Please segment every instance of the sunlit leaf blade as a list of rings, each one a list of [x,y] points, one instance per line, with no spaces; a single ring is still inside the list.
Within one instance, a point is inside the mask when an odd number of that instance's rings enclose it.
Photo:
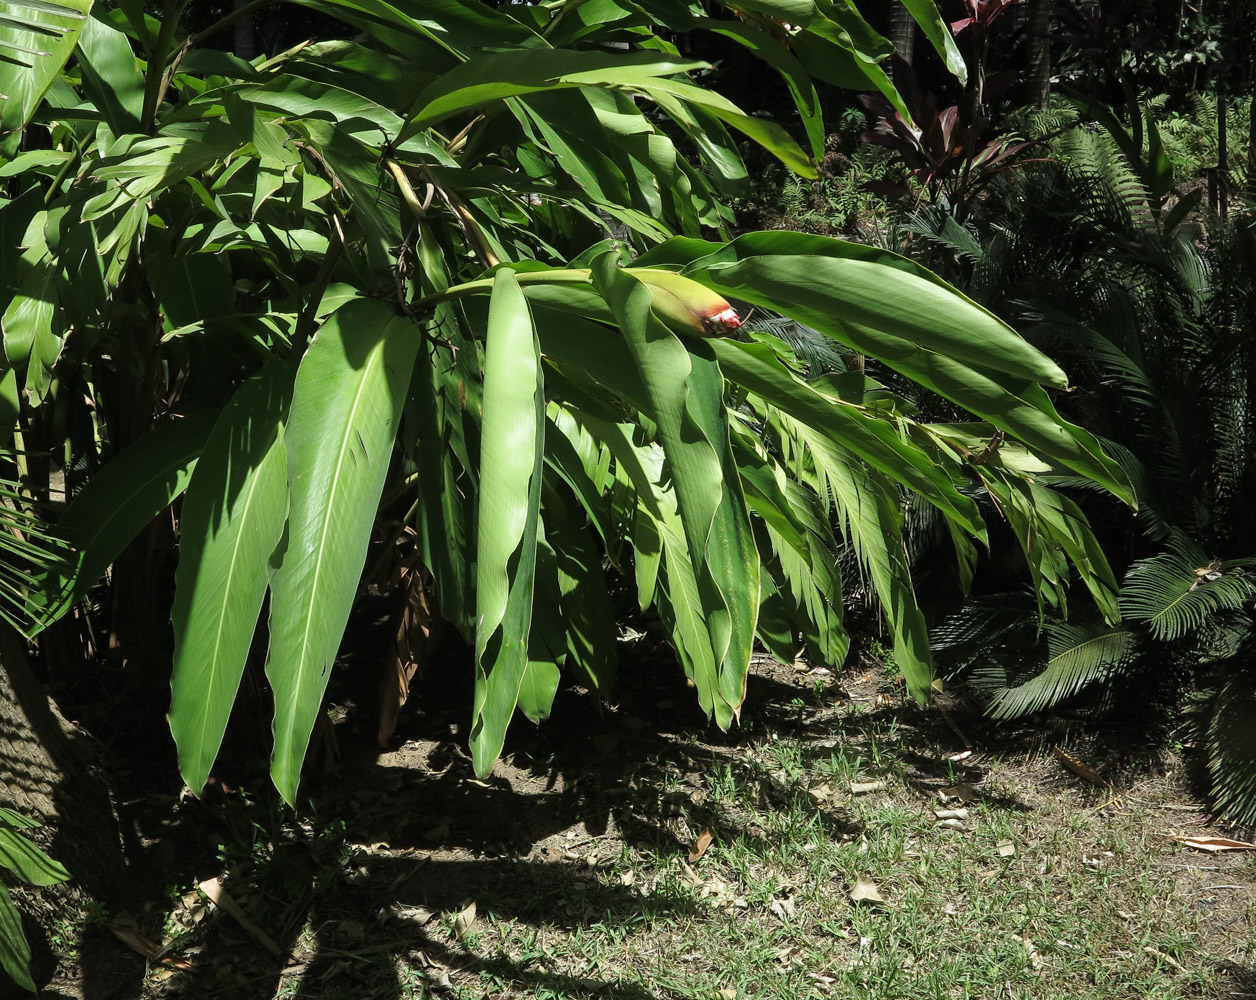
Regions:
[[[712,254],[691,264],[687,271],[705,273],[722,288],[746,290],[769,306],[773,300],[783,306],[798,306],[810,313],[826,313],[849,335],[881,349],[864,351],[894,365],[894,350],[907,341],[913,348],[928,350],[989,370],[1064,388],[1068,381],[1058,366],[991,313],[922,268],[894,254],[833,239],[790,233],[748,233]]]
[[[609,254],[595,263],[595,279],[615,314],[647,391],[652,418],[657,422],[668,471],[671,477],[688,551],[686,560],[692,573],[695,595],[709,646],[715,676],[695,675],[700,701],[722,727],[731,724],[740,707],[757,613],[760,582],[758,560],[731,451],[723,397],[724,379],[714,358],[707,351],[689,350],[652,314],[652,293],[636,279],[619,269]],[[669,553],[669,579],[673,579],[672,557]]]
[[[63,865],[51,858],[24,836],[9,828],[7,824],[0,824],[0,866],[14,873],[22,880],[31,885],[48,886],[69,880],[70,875]]]
[[[43,30],[7,21],[0,24],[0,52],[9,49],[22,53],[17,59],[0,59],[0,92],[6,99],[0,101],[0,152],[11,156],[17,149],[17,132],[29,122],[47,90],[60,73],[74,49],[77,37],[92,6],[92,0],[64,0],[56,4],[43,3],[36,5],[18,2],[6,4],[6,10],[21,14],[21,19],[33,25],[46,26]]]
[[[59,531],[78,552],[70,578],[50,579],[46,597],[35,597],[31,601],[40,607],[37,613],[43,620],[54,620],[95,584],[131,541],[185,489],[219,411],[207,409],[162,426],[134,443],[102,468],[71,501],[59,523]]]
[[[478,524],[476,612],[476,682],[470,746],[477,775],[486,775],[499,754],[528,668],[528,642],[531,624],[543,460],[544,402],[539,349],[530,311],[512,271],[500,271],[494,285],[488,318],[485,351]]]
[[[139,130],[145,97],[145,80],[128,37],[116,26],[98,17],[92,17],[85,23],[79,42],[77,64],[83,76],[83,87],[95,106],[101,110],[110,126],[118,136]]]
[[[788,233],[752,233],[691,262],[684,272],[728,294],[775,310],[879,360],[921,384],[989,421],[1042,455],[1088,477],[1127,502],[1134,502],[1128,481],[1119,464],[1105,454],[1092,434],[1059,418],[1042,385],[1065,386],[1066,380],[1059,368],[998,319],[922,268],[893,254],[822,237]],[[693,241],[674,248],[682,254],[698,249]]]
[[[284,433],[290,495],[288,529],[271,581],[270,640],[266,670],[275,700],[272,781],[286,801],[294,803],[304,756],[356,592],[419,342],[416,327],[379,300],[354,299],[334,313],[313,337],[298,370],[291,409]]]
[[[435,80],[419,97],[401,134],[402,141],[417,131],[461,111],[482,108],[486,103],[524,94],[553,89],[592,86],[633,87],[653,78],[703,68],[703,63],[672,58],[657,52],[622,53],[547,49],[530,49],[495,53],[472,58]]]
[[[935,0],[902,0],[903,4],[915,20],[928,41],[942,58],[948,70],[963,84],[967,82],[968,70],[949,27],[942,17]]]
[[[175,638],[170,727],[179,751],[180,773],[195,795],[201,792],[221,744],[265,596],[272,554],[282,535],[287,513],[288,493],[282,430],[292,392],[292,369],[276,366],[249,380],[236,393],[219,418],[189,484],[181,512],[180,559],[175,577],[175,596],[171,617]]]

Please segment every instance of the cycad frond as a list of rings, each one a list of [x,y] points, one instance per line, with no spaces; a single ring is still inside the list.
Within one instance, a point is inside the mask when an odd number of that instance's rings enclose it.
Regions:
[[[1198,631],[1216,611],[1239,608],[1256,595],[1256,588],[1242,569],[1222,571],[1217,563],[1210,561],[1201,548],[1179,532],[1174,532],[1166,551],[1135,564],[1126,576],[1120,595],[1120,610],[1127,620],[1144,623],[1155,639],[1174,640]]]
[[[70,547],[56,535],[52,526],[21,492],[19,484],[0,479],[0,617],[25,635],[48,624],[32,614],[37,602],[30,601],[31,594],[52,571],[70,572]]]
[[[937,243],[952,253],[957,258],[979,263],[985,255],[985,251],[974,233],[956,220],[953,214],[944,205],[925,205],[910,216],[904,226],[905,230]]]
[[[851,352],[833,339],[793,319],[757,307],[748,316],[743,325],[749,330],[765,333],[778,338],[788,344],[798,359],[806,365],[806,377],[814,378],[827,373],[848,371]]]
[[[1079,624],[1049,620],[1044,623],[1046,660],[1042,670],[1025,683],[997,690],[987,710],[991,717],[1005,719],[1027,715],[1055,705],[1093,685],[1111,679],[1129,665],[1136,647],[1136,636],[1126,629],[1099,623]]]
[[[1235,820],[1250,825],[1256,825],[1256,691],[1256,672],[1249,663],[1233,671],[1207,703],[1208,713],[1206,740],[1209,767],[1218,811]]]

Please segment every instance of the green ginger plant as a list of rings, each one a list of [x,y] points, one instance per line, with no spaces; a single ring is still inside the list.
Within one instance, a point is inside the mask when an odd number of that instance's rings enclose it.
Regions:
[[[49,886],[68,880],[71,876],[61,864],[51,859],[21,832],[38,828],[40,824],[10,809],[0,808],[0,865],[24,883],[35,886]],[[6,887],[0,882],[0,966],[19,987],[33,993],[37,990],[30,971],[31,954],[30,948],[21,924],[21,918]]]
[[[23,253],[5,273],[4,341],[17,386],[25,487],[38,496],[62,467],[72,498],[60,521],[77,561],[30,594],[31,612],[52,619],[85,596],[111,565],[114,595],[134,586],[159,544],[123,550],[179,497],[171,721],[185,780],[199,792],[218,752],[262,608],[268,602],[266,675],[274,698],[272,780],[289,803],[360,579],[385,486],[406,511],[445,615],[475,648],[472,748],[477,772],[491,768],[516,708],[535,720],[548,715],[562,667],[601,692],[612,682],[617,653],[607,574],[629,576],[641,607],[659,613],[704,709],[722,727],[736,720],[755,638],[784,653],[802,640],[829,663],[845,656],[837,543],[846,538],[877,594],[911,692],[927,698],[932,660],[904,556],[900,497],[907,490],[936,508],[951,527],[961,565],[970,566],[987,530],[966,490],[980,453],[971,444],[998,434],[1130,501],[1124,476],[1091,435],[1059,418],[1046,390],[1067,385],[1062,371],[993,316],[917,265],[875,249],[789,232],[715,239],[746,176],[730,127],[806,176],[823,147],[813,76],[870,85],[898,101],[879,63],[886,51],[849,2],[755,0],[739,22],[709,20],[696,5],[572,1],[541,6],[310,0],[360,34],[349,40],[300,45],[250,63],[203,49],[179,28],[179,2],[158,22],[134,2],[95,12],[82,32],[71,71],[54,78],[25,133],[40,140],[8,151],[4,221]],[[791,318],[952,400],[978,423],[931,427],[856,388],[806,381],[794,350],[757,326],[756,308]],[[757,53],[784,77],[799,109],[808,154],[780,127],[746,114],[692,77],[705,66],[681,57],[655,28],[717,30]],[[1020,517],[1078,543],[1067,552],[1102,602],[1114,584],[1075,509],[1022,503]],[[1021,451],[981,459],[1015,493],[1030,489]],[[931,5],[918,6],[943,53],[954,48]],[[605,217],[626,229],[627,243],[606,239]],[[1038,583],[1055,594],[1062,578],[1054,569]]]

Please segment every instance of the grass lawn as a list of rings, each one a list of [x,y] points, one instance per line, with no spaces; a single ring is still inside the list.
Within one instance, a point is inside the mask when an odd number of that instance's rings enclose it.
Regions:
[[[727,735],[706,728],[682,687],[645,679],[604,715],[574,694],[554,724],[518,727],[493,777],[478,783],[461,748],[461,705],[423,710],[403,726],[404,745],[375,759],[344,725],[342,770],[321,792],[317,815],[300,823],[264,820],[266,794],[181,806],[219,838],[224,885],[281,953],[270,955],[240,923],[198,903],[197,872],[169,911],[149,914],[149,934],[172,943],[171,959],[150,968],[137,995],[167,997],[448,998],[795,1000],[830,998],[1103,998],[1256,997],[1256,852],[1206,853],[1168,839],[1171,835],[1248,837],[1213,824],[1190,792],[1179,749],[1140,745],[1116,725],[1089,729],[1056,717],[1018,729],[997,729],[955,700],[947,714],[910,705],[877,666],[841,677],[764,660],[756,665],[741,728]],[[1067,768],[1053,752],[1058,745],[1116,787],[1102,788]],[[362,744],[374,725],[364,714]]]

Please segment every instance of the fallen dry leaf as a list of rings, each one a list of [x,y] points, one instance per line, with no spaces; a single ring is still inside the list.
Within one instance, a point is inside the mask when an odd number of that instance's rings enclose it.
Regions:
[[[792,897],[786,897],[781,899],[773,899],[769,907],[770,912],[783,921],[787,921],[795,915],[795,904]]]
[[[107,926],[114,936],[129,948],[146,958],[150,959],[161,951],[161,946],[140,934],[136,928],[111,921]]]
[[[249,919],[239,905],[224,889],[218,878],[210,878],[198,884],[198,890],[234,919],[239,926],[275,957],[281,956],[282,952],[278,945],[263,931]]]
[[[967,819],[969,814],[967,808],[958,808],[954,809],[934,809],[935,819],[942,820],[952,819],[955,820],[962,820]]]
[[[1172,836],[1171,839],[1191,848],[1212,853],[1228,851],[1241,851],[1256,850],[1256,844],[1223,838],[1207,837]]]
[[[1065,767],[1085,780],[1100,787],[1111,789],[1113,786],[1096,771],[1083,762],[1068,753],[1058,746],[1053,748],[1053,754]]]
[[[875,882],[863,875],[859,875],[850,893],[853,902],[865,902],[884,905],[886,902],[879,892],[879,888]]]
[[[709,829],[705,829],[699,836],[694,846],[689,855],[688,860],[691,863],[698,861],[707,851],[713,840],[713,834]]]
[[[474,900],[466,902],[455,918],[454,927],[454,934],[455,940],[461,941],[470,930],[475,922],[477,909],[476,904]]]
[[[1012,841],[1001,841],[995,846],[1000,857],[1011,857],[1015,855],[1015,847]]]
[[[850,787],[852,794],[859,795],[878,791],[882,791],[886,789],[886,782],[879,780],[863,782],[851,782]]]
[[[808,793],[818,806],[831,806],[835,804],[837,797],[836,789],[829,783],[822,783],[808,789]]]
[[[939,789],[938,793],[943,802],[953,799],[958,799],[963,802],[973,802],[979,798],[979,793],[971,784],[961,783],[956,785]]]
[[[1142,948],[1143,952],[1182,972],[1187,972],[1187,969],[1171,956],[1149,945]]]

